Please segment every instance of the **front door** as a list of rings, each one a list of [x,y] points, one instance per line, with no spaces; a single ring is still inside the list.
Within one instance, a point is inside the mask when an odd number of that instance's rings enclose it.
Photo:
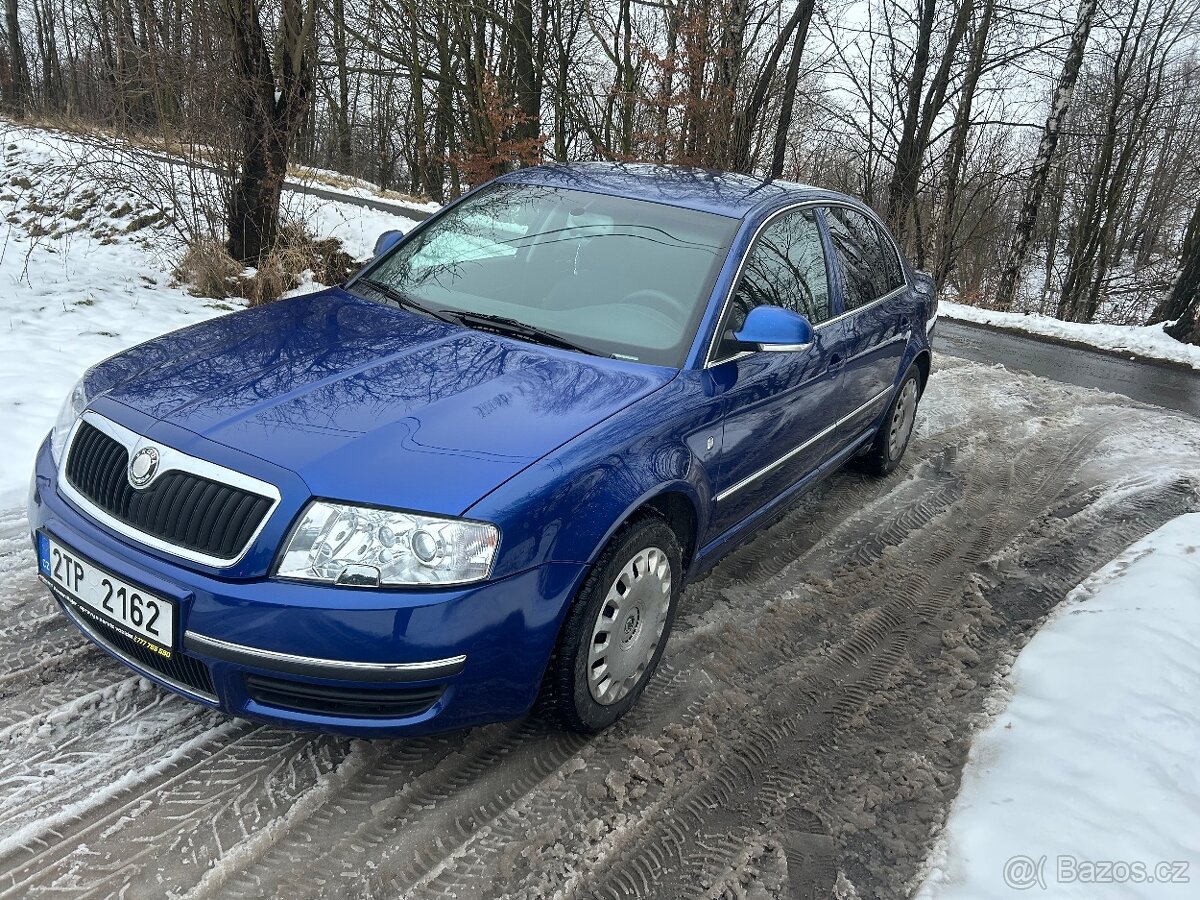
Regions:
[[[761,230],[752,247],[720,327],[722,337],[709,372],[724,399],[724,436],[710,536],[717,537],[765,505],[810,472],[831,453],[830,428],[834,422],[843,369],[834,336],[816,328],[811,348],[794,352],[741,352],[731,336],[740,328],[751,308],[760,305],[776,305],[806,315],[815,327],[832,316],[830,279],[815,211],[810,208],[781,212]]]

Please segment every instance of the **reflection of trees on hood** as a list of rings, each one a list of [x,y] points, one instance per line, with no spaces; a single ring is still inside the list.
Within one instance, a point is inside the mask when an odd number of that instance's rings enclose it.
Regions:
[[[308,301],[295,301],[286,309],[295,313],[277,321],[286,307],[274,307],[275,327],[263,328],[256,313],[215,320],[140,347],[107,361],[95,377],[96,384],[113,385],[147,374],[124,388],[135,393],[145,409],[165,416],[185,406],[191,415],[215,420],[262,408],[259,417],[320,428],[339,428],[339,410],[354,405],[383,424],[492,381],[498,381],[497,391],[519,397],[527,411],[546,417],[572,410],[601,410],[644,385],[644,379],[623,372],[605,371],[583,361],[547,356],[477,332],[463,331],[447,339],[453,326],[382,308],[325,297]]]

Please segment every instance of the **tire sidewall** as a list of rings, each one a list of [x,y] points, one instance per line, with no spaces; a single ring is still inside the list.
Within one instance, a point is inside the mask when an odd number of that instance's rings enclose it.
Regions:
[[[647,518],[630,524],[606,549],[578,593],[564,629],[560,654],[557,690],[560,710],[566,724],[578,730],[592,732],[604,729],[622,717],[637,701],[655,672],[670,637],[681,591],[682,563],[678,542],[672,530],[659,518]],[[641,679],[625,697],[610,705],[599,704],[591,695],[587,675],[588,651],[595,625],[610,586],[633,556],[641,550],[653,546],[658,547],[666,554],[671,571],[671,593],[662,636]]]
[[[905,387],[911,381],[915,381],[917,392],[916,405],[918,409],[921,393],[920,371],[914,362],[906,371],[904,377],[900,382],[889,405],[878,435],[878,452],[881,474],[889,474],[898,466],[912,440],[912,432],[909,436],[897,457],[892,458],[889,438],[891,423]]]

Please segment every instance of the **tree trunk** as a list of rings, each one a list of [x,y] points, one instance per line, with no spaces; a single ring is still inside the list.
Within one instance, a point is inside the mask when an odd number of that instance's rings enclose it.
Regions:
[[[513,129],[515,140],[536,139],[540,133],[541,96],[535,47],[534,20],[532,0],[514,0],[512,18],[512,46],[515,94],[520,116]]]
[[[779,119],[776,124],[770,178],[778,178],[782,176],[785,162],[788,135],[793,121],[795,100],[798,86],[800,65],[816,0],[802,0],[796,7],[800,17],[797,23],[791,52],[786,70]]]
[[[974,10],[974,0],[960,0],[943,53],[915,117],[910,113],[906,116],[904,129],[897,153],[897,161],[889,187],[889,211],[899,236],[904,237],[911,221],[913,238],[910,242],[918,267],[924,267],[926,248],[916,203],[921,172],[934,124],[944,106],[958,49],[967,32]],[[925,70],[923,66],[920,82],[914,77],[909,90],[909,101],[915,103],[920,96]],[[930,36],[925,35],[926,45]],[[928,45],[924,53],[928,57]]]
[[[1084,53],[1099,0],[1081,0],[1077,22],[1052,100],[1033,167],[1027,185],[1024,199],[997,294],[996,307],[1002,310],[1010,310],[1015,296],[1017,283],[1028,257],[1030,244],[1064,119],[1069,108],[1072,93],[1082,66]]]
[[[351,172],[353,150],[350,111],[350,86],[349,82],[347,38],[345,20],[344,0],[332,0],[331,42],[334,56],[337,89],[334,107],[335,150],[338,167],[345,172]],[[420,134],[417,138],[423,142],[424,135]]]
[[[27,111],[30,87],[28,67],[21,36],[17,5],[17,0],[5,0],[5,24],[8,42],[9,70],[9,83],[5,98],[6,106],[15,114],[22,117]]]
[[[751,157],[753,137],[769,98],[769,90],[776,73],[780,59],[789,41],[793,41],[793,47],[802,47],[805,39],[792,40],[796,30],[803,25],[803,31],[807,31],[815,6],[815,0],[800,0],[768,51],[756,77],[748,99],[735,115],[732,130],[732,146],[730,150],[730,168],[735,171],[750,172],[752,165]],[[795,58],[798,73],[799,58],[797,54]]]
[[[930,56],[930,46],[934,25],[936,0],[921,0],[920,13],[912,71],[905,87],[904,107],[904,117],[897,149],[896,161],[888,191],[888,211],[893,226],[899,233],[904,231],[906,206],[902,197],[912,169],[914,181],[919,162],[915,160],[917,135],[921,108],[921,99]]]
[[[306,114],[312,90],[311,55],[315,13],[314,0],[282,0],[274,65],[261,24],[259,0],[221,0],[233,41],[235,67],[239,82],[242,141],[240,174],[232,194],[228,217],[230,254],[239,261],[254,263],[274,247],[278,230],[280,200],[293,138]]]
[[[1180,341],[1200,345],[1200,202],[1198,202],[1188,225],[1180,256],[1180,271],[1170,293],[1159,305],[1150,319],[1150,324],[1166,321],[1175,321],[1165,329],[1168,334]]]
[[[956,257],[954,234],[954,222],[959,200],[959,186],[967,150],[968,139],[972,124],[972,111],[979,80],[985,63],[990,31],[997,0],[986,0],[972,41],[970,56],[952,129],[945,172],[945,184],[935,270],[935,278],[939,284],[944,283],[955,263]]]

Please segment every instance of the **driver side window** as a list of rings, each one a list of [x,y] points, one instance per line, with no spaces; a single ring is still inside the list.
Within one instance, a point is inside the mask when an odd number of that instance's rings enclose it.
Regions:
[[[831,317],[830,295],[824,253],[814,210],[809,208],[783,214],[771,222],[759,235],[748,256],[740,281],[732,299],[725,332],[727,342],[741,327],[750,310],[759,305],[776,305],[804,315],[815,325]],[[728,355],[729,348],[723,348],[721,356]]]

